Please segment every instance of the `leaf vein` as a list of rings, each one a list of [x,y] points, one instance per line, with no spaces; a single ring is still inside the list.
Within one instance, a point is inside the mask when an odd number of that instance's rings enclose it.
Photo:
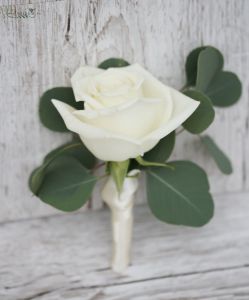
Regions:
[[[165,181],[159,176],[153,172],[151,171],[149,171],[150,174],[158,180],[164,185],[166,186],[173,191],[188,203],[198,214],[202,216],[201,212],[198,207],[191,202],[186,196],[174,188],[175,187],[171,185]]]

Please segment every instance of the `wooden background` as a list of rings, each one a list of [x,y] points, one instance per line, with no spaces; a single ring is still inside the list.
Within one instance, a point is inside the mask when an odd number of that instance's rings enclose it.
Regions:
[[[105,0],[100,1],[80,0],[0,0],[0,203],[0,300],[9,300],[204,300],[249,300],[249,156],[249,99],[248,95],[249,71],[249,0]],[[28,175],[39,164],[46,153],[69,138],[67,134],[55,134],[40,125],[37,112],[39,97],[46,89],[56,86],[69,85],[71,75],[80,64],[94,65],[111,56],[122,57],[131,62],[139,62],[165,83],[179,89],[184,83],[184,61],[190,49],[207,44],[217,47],[225,54],[225,69],[237,72],[243,83],[243,96],[240,102],[233,107],[216,111],[216,120],[208,131],[231,158],[235,172],[230,176],[221,175],[195,136],[185,133],[179,135],[173,158],[184,158],[191,159],[203,166],[208,171],[216,206],[215,216],[209,224],[198,229],[166,225],[153,217],[146,205],[135,206],[135,216],[132,263],[123,277],[110,271],[111,241],[110,214],[108,210],[94,210],[86,213],[62,214],[31,196],[27,186]],[[97,188],[93,201],[93,208],[102,207]],[[142,184],[136,202],[144,201]]]
[[[230,176],[222,175],[199,143],[198,138],[186,133],[177,138],[177,145],[173,157],[192,159],[207,169],[214,194],[241,193],[249,190],[249,138],[248,85],[249,79],[249,0],[211,0],[207,1],[195,0],[159,0],[121,1],[105,0],[101,1],[63,0],[0,0],[0,88],[1,100],[0,113],[0,163],[1,167],[0,182],[0,221],[12,220],[59,213],[42,203],[28,192],[27,181],[31,170],[40,163],[45,153],[68,139],[68,135],[51,132],[40,125],[37,112],[39,96],[42,92],[51,87],[70,84],[70,76],[80,64],[95,65],[109,57],[122,57],[131,62],[139,62],[165,83],[179,89],[184,83],[184,61],[190,50],[201,45],[212,45],[218,48],[225,54],[225,69],[237,72],[243,83],[243,96],[241,101],[233,107],[217,111],[215,122],[208,131],[231,158],[235,172]]]

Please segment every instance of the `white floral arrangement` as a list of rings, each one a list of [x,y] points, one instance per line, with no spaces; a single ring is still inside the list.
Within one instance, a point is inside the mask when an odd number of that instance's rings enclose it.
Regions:
[[[88,201],[98,180],[105,178],[106,182],[102,191],[103,200],[110,207],[112,214],[113,240],[113,252],[112,269],[122,274],[130,263],[130,257],[133,220],[133,207],[135,196],[139,183],[138,179],[142,171],[146,173],[147,200],[152,213],[161,221],[172,224],[199,227],[207,223],[213,217],[214,205],[209,189],[208,179],[204,170],[191,161],[168,161],[175,145],[176,131],[179,127],[199,136],[201,142],[207,149],[221,171],[226,174],[232,173],[232,166],[227,156],[223,153],[210,136],[202,134],[214,120],[215,113],[214,106],[225,107],[236,103],[241,94],[241,83],[235,74],[223,70],[223,55],[214,47],[206,46],[195,49],[187,56],[186,65],[187,84],[179,91],[164,84],[138,64],[130,64],[122,59],[112,58],[105,61],[97,67],[81,66],[71,78],[72,87],[58,87],[46,91],[40,99],[39,110],[41,122],[49,129],[61,132],[72,131],[73,135],[72,141],[52,151],[46,155],[42,164],[32,172],[29,182],[30,190],[44,202],[62,211],[70,212],[79,209]],[[105,173],[101,176],[96,176],[96,169],[105,164]]]

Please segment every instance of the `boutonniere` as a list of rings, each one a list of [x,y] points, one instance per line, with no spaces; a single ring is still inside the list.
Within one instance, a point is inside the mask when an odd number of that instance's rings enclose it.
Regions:
[[[179,91],[163,83],[139,64],[130,64],[124,60],[112,58],[101,63],[98,67],[80,66],[71,78],[72,87],[58,87],[46,91],[40,99],[39,110],[41,122],[49,129],[61,132],[69,131],[73,133],[72,141],[54,150],[45,156],[43,163],[30,175],[30,190],[44,202],[58,209],[68,212],[79,209],[88,201],[98,180],[104,178],[105,182],[102,192],[103,199],[111,209],[114,241],[112,267],[116,272],[124,272],[130,261],[130,253],[133,215],[132,211],[140,172],[146,172],[147,201],[152,213],[160,220],[167,223],[197,227],[205,225],[212,217],[214,212],[214,204],[211,196],[206,172],[195,163],[185,160],[171,161],[170,156],[174,148],[176,135],[184,130],[197,135],[223,173],[229,174],[233,171],[230,161],[210,136],[202,134],[213,122],[215,115],[214,106],[223,107],[232,105],[239,99],[241,92],[241,83],[236,75],[223,69],[223,56],[217,49],[208,46],[195,49],[188,55],[186,62],[186,85]],[[95,170],[102,164],[106,165],[102,176],[97,176]]]

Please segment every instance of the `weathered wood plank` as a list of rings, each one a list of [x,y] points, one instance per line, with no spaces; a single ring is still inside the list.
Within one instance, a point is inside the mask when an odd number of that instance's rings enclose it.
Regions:
[[[246,299],[249,295],[249,209],[248,194],[235,194],[224,197],[216,197],[217,214],[210,224],[200,229],[195,229],[166,225],[156,220],[149,212],[147,207],[137,206],[135,210],[135,224],[133,254],[133,261],[125,276],[119,276],[110,271],[108,264],[111,252],[111,240],[109,210],[43,218],[26,221],[5,223],[0,225],[0,298],[8,300],[41,299],[51,300],[68,299],[140,299],[164,299]]]
[[[249,148],[248,112],[249,56],[248,20],[249,2],[245,0],[232,1],[220,0],[212,0],[205,2],[194,0],[156,0],[151,4],[151,0],[137,1],[98,1],[64,0],[58,1],[34,0],[0,1],[0,30],[1,40],[0,47],[1,63],[0,81],[1,101],[0,119],[1,125],[0,162],[2,171],[0,177],[0,194],[1,200],[0,221],[58,213],[55,210],[41,203],[31,196],[26,184],[29,172],[38,164],[45,153],[67,139],[67,135],[56,134],[45,129],[38,123],[37,108],[39,95],[49,87],[69,84],[71,75],[80,63],[94,65],[111,56],[121,56],[132,62],[139,62],[166,83],[180,89],[184,81],[184,59],[191,49],[202,44],[211,44],[218,47],[225,54],[226,67],[236,72],[243,79],[244,91],[242,102],[234,107],[224,110],[217,110],[216,121],[209,131],[231,158],[234,166],[234,173],[230,176],[222,176],[195,137],[185,133],[177,139],[177,146],[173,158],[185,158],[194,160],[207,169],[210,177],[212,189],[215,193],[249,190],[249,163],[246,156]],[[27,9],[35,10],[34,17],[8,17],[2,9],[3,5],[10,5],[20,14]],[[97,199],[92,207],[101,207]]]

